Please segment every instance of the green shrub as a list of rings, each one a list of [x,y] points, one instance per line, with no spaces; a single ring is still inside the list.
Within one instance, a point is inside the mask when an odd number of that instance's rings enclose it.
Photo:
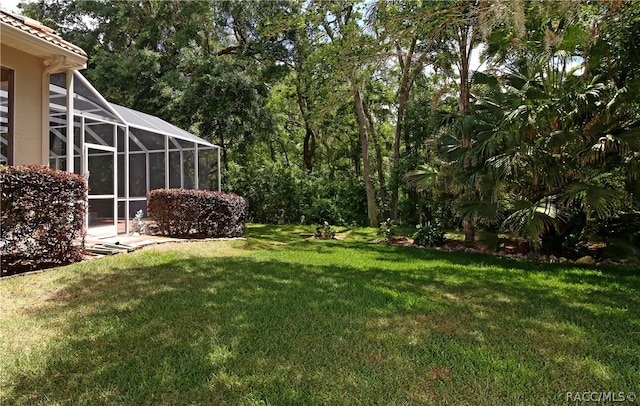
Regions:
[[[148,192],[148,212],[150,216],[157,224],[162,234],[179,237],[233,237],[241,235],[244,230],[248,206],[247,200],[238,195],[196,190],[170,189],[159,189]]]
[[[335,197],[316,197],[311,200],[308,208],[304,210],[304,221],[308,223],[322,223],[325,221],[334,224],[344,224],[344,219],[343,221],[340,208],[336,203]]]
[[[247,216],[248,221],[271,224],[286,224],[299,223],[304,213],[305,201],[310,193],[308,182],[305,182],[306,176],[301,169],[273,163],[265,165],[242,167],[235,165],[231,165],[225,177],[228,189],[245,197],[250,203]]]
[[[608,242],[617,241],[623,239],[630,243],[640,247],[640,210],[630,210],[626,211],[620,211],[610,218],[599,220],[592,219],[588,223],[585,233],[590,234],[594,234]]]
[[[335,237],[336,232],[335,229],[327,222],[322,223],[324,224],[319,224],[316,228],[314,236],[315,238],[324,239],[331,239]]]
[[[87,205],[86,196],[86,183],[82,176],[41,166],[1,166],[0,171],[0,213],[2,234],[0,240],[1,276],[63,265],[81,260],[84,249],[84,218]]]
[[[381,223],[380,228],[380,232],[384,237],[386,245],[387,244],[392,244],[395,233],[395,225],[391,219],[387,218],[388,219]]]
[[[250,203],[248,215],[249,221],[270,224],[292,224],[301,222],[305,224],[320,224],[326,221],[331,224],[342,225],[368,225],[368,219],[366,209],[366,193],[363,179],[355,174],[337,172],[333,174],[319,170],[310,174],[298,167],[284,165],[277,162],[243,167],[232,164],[225,176],[228,189],[245,197]]]
[[[414,244],[422,246],[426,246],[431,247],[440,245],[444,243],[445,239],[444,237],[445,233],[441,227],[437,225],[428,224],[419,228],[417,232],[413,235],[414,240]]]

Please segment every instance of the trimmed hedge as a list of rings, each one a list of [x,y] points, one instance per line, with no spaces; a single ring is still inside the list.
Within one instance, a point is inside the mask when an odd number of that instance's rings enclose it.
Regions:
[[[242,235],[245,225],[248,207],[246,199],[234,194],[196,190],[170,189],[159,189],[148,192],[148,214],[157,224],[161,233],[172,237],[194,237],[198,238],[213,237],[233,237]]]
[[[81,260],[84,249],[84,218],[87,205],[85,180],[82,176],[41,166],[0,166],[0,202],[1,234],[0,239],[1,277],[28,271],[58,266]]]

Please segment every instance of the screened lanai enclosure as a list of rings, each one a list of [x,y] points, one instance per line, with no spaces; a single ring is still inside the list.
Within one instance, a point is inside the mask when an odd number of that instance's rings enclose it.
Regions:
[[[120,219],[120,232],[128,233],[130,221],[140,209],[146,217],[147,191],[161,188],[174,188],[212,190],[221,190],[220,166],[220,148],[209,142],[154,116],[110,103],[103,98],[79,72],[51,74],[50,87],[50,150],[49,161],[51,167],[72,172],[88,175],[88,212],[86,216],[88,235],[96,237],[116,235]],[[73,133],[73,142],[69,144],[67,135]]]

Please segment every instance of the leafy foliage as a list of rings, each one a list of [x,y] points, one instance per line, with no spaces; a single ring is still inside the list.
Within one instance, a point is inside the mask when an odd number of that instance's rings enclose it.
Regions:
[[[550,49],[540,50],[540,43],[533,43],[520,48],[502,69],[493,73],[477,73],[473,80],[478,92],[476,102],[465,117],[450,114],[444,125],[450,129],[440,138],[441,156],[455,169],[448,180],[466,192],[461,196],[460,212],[464,217],[495,225],[524,237],[538,250],[544,235],[569,233],[569,213],[580,212],[586,218],[604,221],[633,202],[638,175],[634,162],[638,155],[637,129],[640,122],[637,112],[630,110],[623,100],[627,90],[616,87],[613,81],[568,67],[574,55],[567,47],[576,39],[568,34],[564,41],[559,33],[558,42]],[[467,132],[472,142],[464,146],[457,135]],[[579,29],[577,23],[572,27],[569,31]]]
[[[248,202],[244,198],[234,194],[227,194],[216,192],[176,189],[158,189],[148,193],[148,212],[151,218],[156,221],[161,233],[169,236],[180,237],[234,237],[242,235],[244,229],[248,206]]]
[[[270,131],[271,119],[265,108],[268,89],[265,83],[244,71],[246,67],[239,63],[234,63],[216,58],[209,58],[201,52],[185,52],[185,64],[190,72],[189,80],[179,99],[183,117],[189,121],[184,124],[194,126],[202,136],[218,143],[223,149],[223,165],[228,168],[227,149],[242,152],[246,145],[256,141],[257,135],[266,134]]]
[[[2,235],[0,239],[1,276],[67,264],[81,260],[84,249],[84,223],[86,204],[86,185],[83,177],[77,175],[40,166],[1,166],[0,171],[0,212]]]
[[[386,244],[392,244],[394,235],[395,233],[395,229],[394,231],[395,226],[393,222],[389,217],[388,219],[381,223],[380,226],[380,231],[384,237],[384,240]]]
[[[326,221],[321,224],[317,225],[314,233],[314,237],[320,239],[332,239],[335,237],[336,233],[335,229],[327,222]]]
[[[431,247],[440,245],[444,243],[445,239],[445,233],[443,229],[438,225],[429,223],[420,227],[413,237],[416,245]]]
[[[227,189],[242,195],[251,203],[248,210],[248,219],[253,222],[272,224],[298,223],[303,215],[305,195],[308,190],[309,185],[305,182],[300,181],[303,175],[298,167],[285,167],[279,164],[273,164],[260,167],[231,165],[226,177],[228,179]]]
[[[272,224],[303,223],[308,224],[320,224],[327,220],[330,224],[345,225],[367,225],[367,217],[362,208],[366,203],[364,192],[364,185],[361,179],[349,174],[345,174],[327,184],[325,175],[319,171],[310,174],[298,166],[288,166],[278,163],[266,163],[258,167],[251,165],[244,166],[232,165],[226,177],[228,181],[228,189],[245,197],[252,203],[249,208],[248,218],[253,222]]]

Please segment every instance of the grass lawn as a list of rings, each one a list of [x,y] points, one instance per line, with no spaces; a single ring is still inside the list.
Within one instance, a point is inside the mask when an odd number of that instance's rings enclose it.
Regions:
[[[39,273],[0,280],[0,405],[70,404],[74,405],[291,404],[571,404],[576,392],[640,393],[640,270],[628,268],[584,268],[566,264],[539,264],[478,255],[369,244],[374,230],[361,229],[341,234],[345,240],[313,241],[301,237],[313,233],[313,227],[250,226],[245,240],[168,244]]]

